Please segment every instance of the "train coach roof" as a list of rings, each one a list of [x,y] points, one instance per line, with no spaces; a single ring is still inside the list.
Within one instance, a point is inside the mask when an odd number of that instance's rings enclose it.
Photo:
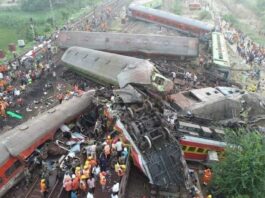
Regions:
[[[132,3],[132,4],[129,5],[129,11],[130,9],[134,10],[151,14],[151,15],[158,16],[182,23],[200,28],[210,32],[211,31],[215,28],[213,26],[202,22],[197,20],[192,19],[182,16],[173,14],[168,12],[155,9],[149,8],[147,8],[143,6]]]
[[[166,56],[197,56],[198,52],[199,42],[197,38],[176,36],[153,35],[139,34],[118,33],[110,32],[92,32],[70,31],[62,31],[59,35],[57,40],[57,44],[62,48],[66,48],[75,46],[88,48],[96,50],[100,50],[112,52],[129,53],[138,53],[159,55]]]
[[[70,47],[64,54],[61,59],[63,62],[72,67],[76,70],[84,71],[95,77],[106,79],[113,82],[117,82],[121,88],[125,87],[128,83],[145,84],[151,84],[151,79],[150,77],[154,67],[149,61],[141,59],[125,56],[104,52],[78,47]]]
[[[0,154],[1,152],[0,157],[0,166],[2,166],[8,159],[10,155],[9,154],[9,153],[6,148],[1,142],[0,144]]]
[[[34,144],[42,138],[49,132],[56,130],[63,124],[67,121],[73,119],[78,115],[84,111],[89,106],[94,95],[94,90],[85,93],[80,97],[76,97],[57,106],[51,109],[37,117],[24,123],[24,124],[20,125],[9,131],[5,135],[5,139],[1,140],[1,142],[6,148],[12,156],[20,156],[23,158],[27,158],[29,156],[21,156],[22,151],[23,152],[31,147],[32,148]]]

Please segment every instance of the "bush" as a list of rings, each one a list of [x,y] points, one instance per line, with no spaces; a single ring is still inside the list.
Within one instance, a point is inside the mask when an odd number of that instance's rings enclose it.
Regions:
[[[205,11],[201,11],[199,14],[199,20],[206,20],[211,19],[211,15],[209,11],[203,10]]]
[[[238,22],[238,21],[233,15],[229,14],[228,15],[224,15],[223,18],[223,19],[229,23],[234,25],[239,23]]]

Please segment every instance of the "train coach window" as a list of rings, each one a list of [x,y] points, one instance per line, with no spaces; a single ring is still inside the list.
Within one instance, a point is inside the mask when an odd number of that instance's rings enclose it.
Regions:
[[[20,167],[21,164],[20,161],[16,161],[5,173],[6,178],[7,177],[10,177],[15,171],[16,169]]]
[[[196,150],[196,147],[190,147],[189,146],[188,151],[193,152]]]
[[[182,150],[185,151],[187,148],[187,146],[182,146]]]
[[[197,152],[202,153],[206,152],[205,151],[205,149],[199,148],[198,147]]]

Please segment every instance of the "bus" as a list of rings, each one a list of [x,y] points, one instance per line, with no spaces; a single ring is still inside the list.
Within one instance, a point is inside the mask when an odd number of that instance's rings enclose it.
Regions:
[[[219,32],[213,32],[212,35],[212,64],[210,69],[215,73],[218,78],[225,80],[229,80],[231,71],[231,67],[230,65],[227,47],[225,38],[223,34]]]

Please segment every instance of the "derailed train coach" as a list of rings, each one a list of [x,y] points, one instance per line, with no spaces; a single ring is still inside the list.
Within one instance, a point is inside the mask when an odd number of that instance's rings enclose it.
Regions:
[[[174,59],[179,58],[190,58],[198,56],[199,46],[199,42],[197,38],[175,36],[153,35],[121,33],[103,32],[93,32],[71,31],[64,31],[59,34],[57,41],[57,45],[61,48],[67,48],[75,46],[116,53],[123,54],[128,55],[126,54],[135,55],[142,54],[146,56],[165,57]]]
[[[133,18],[161,25],[166,27],[171,28],[184,33],[190,35],[196,36],[204,40],[206,36],[214,30],[214,26],[204,23],[200,21],[181,16],[177,15],[167,12],[150,8],[147,8],[143,6],[132,3],[132,4],[129,5],[128,10],[128,15]]]
[[[75,71],[80,74],[101,84],[118,86],[120,88],[124,88],[129,85],[138,85],[143,86],[152,90],[165,93],[169,92],[173,90],[173,82],[162,75],[159,72],[152,63],[146,60],[125,56],[104,52],[78,47],[70,47],[64,54],[61,59],[64,65]]]
[[[73,120],[83,113],[85,110],[91,106],[95,91],[91,90],[78,97],[74,98],[55,107],[51,109],[37,117],[22,124],[7,132],[0,136],[0,153],[1,151],[0,160],[0,198],[11,188],[15,185],[23,178],[25,166],[31,156],[35,153],[36,149],[40,149],[45,143],[53,139],[56,131],[59,129],[62,124],[69,122]]]

